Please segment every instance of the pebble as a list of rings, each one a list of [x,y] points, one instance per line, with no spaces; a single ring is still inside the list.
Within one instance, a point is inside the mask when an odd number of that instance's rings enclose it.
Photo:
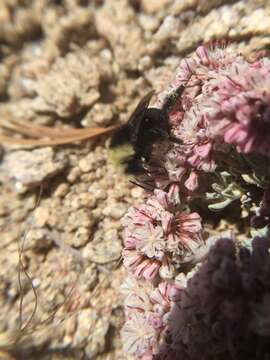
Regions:
[[[72,245],[77,248],[83,246],[89,242],[92,234],[92,232],[89,228],[83,227],[79,227],[72,238]]]
[[[145,13],[141,14],[140,13],[139,20],[140,24],[145,31],[148,31],[153,32],[157,29],[159,25],[159,21],[157,17],[147,14],[143,14]]]
[[[47,250],[52,244],[52,240],[50,234],[48,230],[44,228],[43,229],[39,228],[35,229],[29,229],[26,236],[26,243],[27,247],[39,252],[40,251]]]
[[[106,216],[110,217],[115,220],[118,220],[124,215],[127,210],[127,205],[122,203],[111,203],[104,208],[102,212],[103,215]]]
[[[84,118],[81,124],[85,127],[98,126],[96,125],[104,127],[110,124],[114,115],[112,107],[112,104],[96,103],[90,110],[86,116]]]
[[[78,209],[83,207],[87,208],[91,208],[91,209],[95,208],[97,200],[94,196],[94,195],[87,193],[79,193],[81,194],[77,194],[71,202],[71,204],[70,204],[73,209]]]
[[[34,210],[34,220],[35,226],[39,227],[43,227],[47,222],[49,218],[50,210],[46,207],[39,206],[39,207]]]
[[[91,228],[94,224],[94,220],[91,216],[91,213],[85,209],[83,207],[82,209],[78,209],[76,212],[72,212],[70,213],[68,218],[66,224],[70,232],[71,231],[78,229],[80,227]]]
[[[13,184],[13,189],[20,193],[26,192],[29,189],[42,183],[46,179],[57,175],[65,169],[67,165],[67,158],[63,155],[65,154],[57,153],[51,148],[47,147],[28,151],[22,150],[10,152],[5,155],[0,166],[0,181],[1,179],[1,173],[5,175]]]
[[[108,318],[102,319],[104,318],[99,318],[95,324],[95,326],[94,330],[91,335],[90,340],[85,349],[86,356],[90,359],[94,359],[97,355],[101,353],[105,350],[106,342],[106,336],[108,332],[110,323]]]
[[[79,178],[81,174],[81,169],[79,167],[75,167],[71,169],[67,177],[68,182],[71,183],[75,183],[78,178]]]
[[[69,189],[69,185],[66,183],[61,183],[61,184],[57,186],[57,187],[54,191],[53,195],[56,197],[58,197],[62,198],[68,193]]]
[[[77,317],[77,329],[74,335],[74,339],[73,340],[74,346],[79,346],[77,347],[85,346],[86,343],[88,339],[91,335],[91,328],[95,323],[96,318],[97,316],[95,312],[91,309],[87,308],[89,309],[82,309],[79,313]]]
[[[98,244],[95,244],[94,241],[86,245],[82,251],[83,257],[87,260],[99,264],[105,264],[116,260],[120,258],[122,250],[122,246],[119,238],[117,233],[114,229],[112,232],[108,232],[105,236],[107,241],[105,241],[105,237],[102,242],[98,242]]]
[[[85,173],[90,172],[88,171],[92,170],[93,164],[86,158],[84,158],[80,160],[78,164],[79,167],[82,172]]]
[[[81,289],[82,293],[93,290],[96,285],[97,285],[98,281],[98,272],[95,264],[90,264],[83,272],[81,276],[81,282],[82,284]]]
[[[165,10],[172,1],[173,0],[143,0],[141,1],[143,9],[146,13],[155,13],[162,10]]]
[[[89,186],[88,191],[94,196],[96,200],[105,200],[107,197],[107,193],[104,189],[103,186],[102,188],[98,182],[95,182]]]

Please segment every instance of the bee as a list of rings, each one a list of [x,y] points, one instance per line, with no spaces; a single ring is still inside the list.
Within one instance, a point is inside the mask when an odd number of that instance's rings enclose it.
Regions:
[[[168,106],[165,106],[161,109],[150,107],[148,106],[155,92],[152,90],[145,95],[140,101],[131,115],[127,123],[120,127],[112,136],[110,146],[114,151],[111,156],[111,160],[113,157],[113,162],[119,162],[125,165],[126,172],[131,173],[141,173],[144,167],[143,164],[149,162],[151,158],[155,144],[168,140],[177,143],[181,141],[170,134],[170,129],[167,111]]]

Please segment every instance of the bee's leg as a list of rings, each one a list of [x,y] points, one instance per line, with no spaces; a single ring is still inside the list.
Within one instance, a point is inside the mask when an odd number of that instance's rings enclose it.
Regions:
[[[184,142],[182,140],[174,136],[171,136],[170,134],[169,139],[169,140],[177,144],[181,144],[180,145]]]
[[[153,127],[148,131],[150,132],[161,137],[161,138],[168,139],[169,139],[169,134],[164,130],[158,127]]]
[[[148,181],[143,181],[139,179],[135,178],[135,180],[129,180],[131,183],[140,187],[147,191],[151,191],[151,193],[154,189],[154,186],[150,181],[146,182]]]

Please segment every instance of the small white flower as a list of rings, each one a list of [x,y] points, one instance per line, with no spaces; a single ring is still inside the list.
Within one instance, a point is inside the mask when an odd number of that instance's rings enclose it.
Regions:
[[[123,342],[124,350],[129,353],[137,356],[141,356],[147,351],[151,350],[152,346],[156,341],[156,330],[149,323],[144,313],[134,312],[128,319],[124,326],[122,330],[122,338]]]
[[[155,258],[159,260],[163,258],[166,245],[162,227],[160,226],[154,226],[151,222],[141,227],[137,227],[134,231],[134,235],[137,239],[136,246],[137,250],[144,254],[149,258]]]

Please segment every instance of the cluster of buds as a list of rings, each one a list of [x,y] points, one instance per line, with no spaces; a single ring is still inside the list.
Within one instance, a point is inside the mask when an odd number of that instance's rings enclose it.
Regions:
[[[269,307],[270,303],[270,289],[266,279],[270,268],[269,239],[270,212],[269,208],[270,170],[270,60],[262,58],[251,63],[242,56],[222,47],[216,46],[200,46],[193,57],[182,60],[169,87],[157,96],[156,107],[162,110],[169,99],[173,99],[167,113],[172,137],[180,140],[174,143],[167,140],[167,146],[157,147],[138,182],[147,184],[144,204],[130,208],[123,220],[124,232],[123,260],[128,273],[128,279],[124,286],[126,297],[125,307],[126,321],[122,331],[124,349],[142,360],[159,359],[164,360],[181,359],[185,360],[216,359],[227,357],[253,359],[257,352],[245,344],[270,341]],[[224,238],[218,234],[217,225],[221,224],[232,232]],[[252,236],[259,228],[261,237],[251,241]],[[260,349],[260,358],[264,358],[264,350]],[[269,317],[264,323],[264,315]],[[239,234],[240,227],[245,230]]]

